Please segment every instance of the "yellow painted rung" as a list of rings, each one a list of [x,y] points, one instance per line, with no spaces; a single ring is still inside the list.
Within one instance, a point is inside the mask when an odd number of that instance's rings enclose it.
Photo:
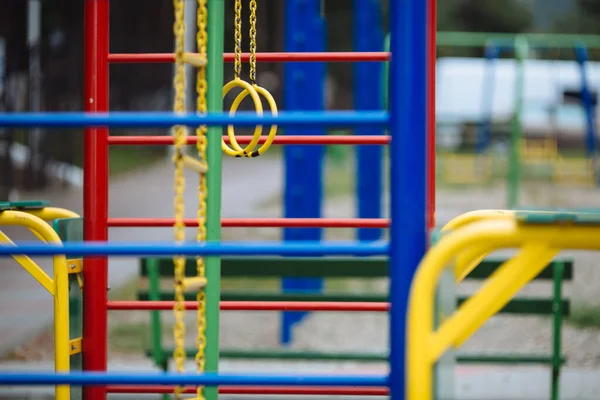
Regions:
[[[198,67],[202,67],[207,65],[207,60],[205,56],[199,54],[189,53],[185,53],[183,59],[184,62],[193,66]]]
[[[203,289],[206,285],[207,281],[205,277],[192,277],[188,278],[184,278],[183,283],[185,290],[196,290]]]
[[[77,354],[81,353],[82,349],[82,338],[80,337],[81,338],[77,338],[70,340],[69,344],[70,354],[71,356]]]
[[[206,163],[189,156],[184,156],[183,159],[185,167],[186,167],[193,170],[198,173],[202,174],[206,173],[208,168]]]
[[[82,260],[80,259],[68,259],[67,262],[68,269],[68,273],[71,274],[81,273],[82,271]]]

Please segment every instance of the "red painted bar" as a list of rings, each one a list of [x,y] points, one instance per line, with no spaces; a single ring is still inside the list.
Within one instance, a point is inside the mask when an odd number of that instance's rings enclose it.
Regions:
[[[308,144],[315,145],[388,145],[391,141],[391,137],[386,135],[373,136],[359,135],[343,135],[313,136],[292,135],[288,136],[276,136],[274,140],[273,144],[284,145],[304,145]],[[172,136],[110,136],[108,140],[109,145],[172,145],[174,140]],[[241,144],[248,144],[252,140],[252,136],[241,136],[236,139]],[[197,136],[188,136],[186,139],[187,144],[195,144],[197,140]],[[265,143],[267,136],[261,136],[259,144]],[[226,143],[230,143],[228,136],[222,136]]]
[[[385,312],[389,311],[389,303],[385,302],[340,302],[284,301],[220,301],[220,309],[223,311],[311,311],[334,312]],[[107,301],[107,309],[115,311],[132,311],[173,310],[175,303],[174,301]],[[185,301],[185,310],[197,310],[197,302],[193,301]]]
[[[239,395],[299,395],[366,396],[387,396],[389,392],[388,388],[380,387],[290,387],[282,386],[278,387],[260,386],[248,386],[244,387],[226,386],[221,386],[219,389],[219,394]],[[108,386],[108,393],[131,394],[166,394],[173,393],[174,387],[168,386],[154,385],[156,386]],[[187,394],[196,394],[196,388],[192,387],[187,387],[182,391]]]
[[[222,227],[227,228],[252,227],[291,228],[289,227],[307,228],[388,228],[390,223],[388,219],[373,219],[345,218],[341,219],[329,218],[222,218]],[[175,222],[174,218],[108,218],[108,226],[121,228],[128,227],[173,227]],[[187,218],[183,220],[187,227],[195,227],[198,223],[195,218]]]
[[[427,21],[428,29],[428,87],[427,100],[428,108],[427,147],[427,226],[430,230],[435,227],[436,192],[436,87],[436,41],[437,13],[437,0],[429,0],[428,8],[429,12]]]
[[[389,52],[258,52],[256,55],[256,62],[357,62],[361,61],[365,62],[369,61],[376,62],[389,61]],[[173,53],[140,53],[138,54],[110,54],[108,58],[109,63],[172,63],[175,59]],[[224,53],[224,62],[234,62],[234,53]],[[242,53],[242,62],[249,62],[249,53]]]
[[[109,99],[108,66],[107,60],[109,51],[109,0],[86,0],[84,6],[84,108],[85,112],[107,112]],[[108,213],[108,130],[104,128],[89,128],[84,130],[84,241],[104,241],[108,239],[107,221]],[[106,307],[108,280],[107,257],[85,258],[83,273],[83,280],[89,283],[83,292],[83,368],[87,371],[107,371],[107,311]],[[89,386],[83,388],[83,397],[87,400],[106,400],[106,388],[101,386]]]

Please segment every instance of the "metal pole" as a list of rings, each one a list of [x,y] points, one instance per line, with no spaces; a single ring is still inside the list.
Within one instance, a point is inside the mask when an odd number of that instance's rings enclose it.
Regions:
[[[436,150],[436,54],[437,47],[436,45],[437,37],[437,0],[428,0],[428,14],[427,25],[428,29],[427,34],[427,50],[428,54],[427,67],[427,83],[428,87],[427,94],[427,119],[428,123],[427,130],[427,160],[426,164],[427,182],[427,226],[431,231],[435,226],[436,192],[436,166],[435,162]]]
[[[208,112],[222,112],[223,61],[224,41],[224,0],[208,0],[208,22],[207,31],[208,35],[207,52],[208,62],[207,71],[208,91],[207,96]],[[207,185],[207,241],[221,241],[221,203],[222,181],[222,156],[221,143],[222,127],[208,127],[208,135],[207,155],[208,162]],[[220,285],[221,270],[220,257],[206,257],[206,264],[207,283],[206,292],[207,305],[206,312],[206,371],[213,372],[218,371],[219,355],[219,319]],[[205,388],[205,395],[208,400],[216,400],[219,394],[216,387]]]
[[[427,241],[426,214],[426,162],[427,122],[427,20],[428,2],[417,0],[398,0],[390,2],[391,54],[389,90],[390,96],[390,132],[393,138],[390,148],[391,158],[391,208],[390,251],[390,388],[391,400],[403,400],[406,395],[406,314],[411,283],[415,272],[425,252]]]
[[[508,180],[508,191],[507,208],[512,209],[518,206],[520,180],[521,178],[521,147],[523,135],[521,118],[522,114],[524,89],[524,62],[528,55],[528,43],[524,36],[518,36],[515,41],[516,70],[515,89],[515,107],[512,120],[510,147],[510,154]]]
[[[356,150],[356,176],[357,214],[359,218],[380,218],[382,210],[381,198],[382,192],[383,146],[358,146]],[[362,52],[375,51],[382,51],[384,40],[381,3],[368,0],[354,0],[354,51]],[[382,108],[382,99],[378,92],[372,89],[380,84],[382,69],[380,63],[364,62],[354,63],[354,109],[359,110],[377,110]],[[373,241],[381,238],[382,230],[378,229],[357,229],[357,236],[359,241]],[[370,128],[357,128],[354,135],[379,135],[383,134],[382,130]]]
[[[86,0],[84,7],[84,111],[89,112],[108,112],[109,87],[108,82],[109,22],[109,0]],[[84,134],[84,241],[106,241],[108,237],[107,232],[108,202],[108,128],[86,128]],[[83,335],[83,370],[106,371],[107,365],[107,301],[108,273],[106,257],[91,257],[84,260],[83,281],[87,282],[83,295],[83,310],[84,314]],[[88,386],[83,389],[83,397],[87,400],[106,400],[106,388],[99,386]]]
[[[40,45],[42,9],[42,5],[40,0],[28,0],[28,21],[27,25],[28,33],[29,63],[29,109],[32,113],[41,111],[41,50]],[[25,182],[27,186],[33,188],[39,185],[42,181],[43,168],[40,151],[42,129],[36,127],[29,130],[29,166],[30,180]]]

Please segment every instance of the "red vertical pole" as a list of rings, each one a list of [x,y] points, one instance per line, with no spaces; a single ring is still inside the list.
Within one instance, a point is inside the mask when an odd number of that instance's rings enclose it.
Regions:
[[[108,112],[108,106],[109,4],[109,0],[85,0],[84,11],[84,108],[85,112]],[[83,293],[83,370],[107,371],[107,297],[108,273],[106,257],[86,258],[83,273],[86,284]],[[108,129],[104,128],[84,130],[84,241],[107,241],[108,194]],[[85,387],[83,393],[84,400],[106,400],[106,387]]]
[[[428,54],[427,77],[428,84],[427,103],[428,107],[427,122],[427,210],[427,225],[429,229],[435,228],[435,217],[436,199],[435,195],[436,185],[436,171],[435,167],[436,161],[436,66],[436,38],[437,16],[436,17],[437,0],[426,0],[429,2],[428,7],[428,19],[427,23],[428,29],[428,39],[427,50]]]

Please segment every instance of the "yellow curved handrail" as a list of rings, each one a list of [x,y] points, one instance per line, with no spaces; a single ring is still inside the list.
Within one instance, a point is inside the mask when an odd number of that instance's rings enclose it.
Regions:
[[[561,249],[600,250],[600,225],[532,225],[520,224],[516,219],[499,218],[469,223],[444,235],[439,241],[424,257],[415,275],[411,288],[408,311],[407,346],[407,400],[432,400],[433,365],[450,346],[458,347],[491,317],[501,309],[519,290],[545,268]],[[459,254],[470,248],[484,248],[492,250],[507,248],[520,248],[520,252],[501,266],[484,284],[479,291],[464,303],[435,330],[433,323],[436,286],[445,267]]]
[[[37,272],[31,275],[54,296],[54,321],[55,371],[60,372],[69,372],[70,368],[69,322],[68,273],[66,255],[55,255],[53,259],[53,275],[52,279],[36,264],[26,256],[19,256],[33,271],[37,266]],[[62,243],[58,235],[47,222],[34,214],[42,215],[49,219],[53,215],[57,218],[68,214],[52,210],[45,209],[41,210],[18,211],[8,210],[0,212],[0,225],[7,226],[22,226],[27,228],[43,241],[49,243]],[[55,391],[55,399],[60,400],[70,400],[70,387],[66,385],[57,385]],[[2,239],[7,238],[9,243],[13,243],[2,233]]]

